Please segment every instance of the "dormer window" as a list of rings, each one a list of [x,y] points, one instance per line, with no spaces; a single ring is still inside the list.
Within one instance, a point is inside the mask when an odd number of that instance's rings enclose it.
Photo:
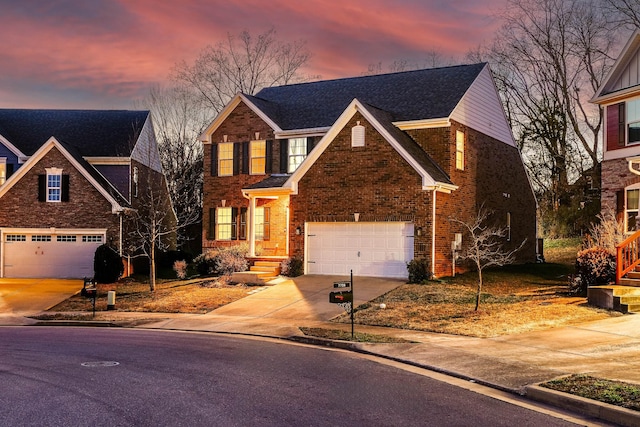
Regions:
[[[352,130],[351,147],[365,147],[365,127],[358,121],[356,126],[353,127]]]

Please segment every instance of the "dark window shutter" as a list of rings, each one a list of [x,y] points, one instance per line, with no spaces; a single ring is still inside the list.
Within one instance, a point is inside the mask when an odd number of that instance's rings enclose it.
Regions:
[[[46,200],[46,175],[38,175],[38,201],[43,202],[47,201]]]
[[[315,138],[310,137],[306,139],[307,156],[312,151],[315,146],[316,141]]]
[[[64,202],[69,202],[69,175],[62,175],[62,179],[61,184],[62,186],[61,191],[61,201]]]
[[[619,114],[621,109],[624,110],[624,104],[618,104],[614,105],[611,105],[606,108],[606,124],[607,122],[606,144],[607,150],[615,150],[619,145],[619,141],[620,137],[619,133]]]
[[[13,174],[14,170],[14,166],[12,163],[8,163],[7,165],[6,163],[6,178],[8,178]]]
[[[623,147],[626,145],[626,123],[625,102],[618,104],[619,109],[618,110],[618,146]]]
[[[238,212],[238,208],[232,207],[231,224],[231,240],[236,240],[238,239],[237,234]]]
[[[209,208],[209,219],[207,231],[207,239],[210,240],[215,240],[215,219],[216,209],[214,208]]]
[[[287,173],[288,171],[288,140],[286,139],[282,139],[284,140],[280,140],[280,173]]]
[[[240,208],[240,215],[239,219],[240,221],[239,236],[239,240],[246,240],[247,238],[247,208]]]
[[[238,175],[240,172],[241,163],[242,143],[234,143],[233,148],[233,175]]]
[[[265,164],[265,173],[267,174],[271,174],[273,169],[273,146],[272,148],[273,141],[268,139],[265,143],[265,157],[266,155]]]
[[[242,145],[242,169],[241,173],[244,174],[248,174],[249,172],[249,163],[250,159],[249,154],[249,142],[243,142]]]
[[[211,176],[217,176],[218,172],[217,170],[218,162],[218,145],[216,144],[212,144],[211,147]]]
[[[264,207],[264,221],[263,240],[267,241],[270,240],[270,208],[268,207]]]

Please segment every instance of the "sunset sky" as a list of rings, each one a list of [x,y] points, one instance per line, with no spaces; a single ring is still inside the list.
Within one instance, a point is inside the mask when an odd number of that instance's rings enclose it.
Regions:
[[[245,29],[256,35],[274,27],[279,38],[284,41],[305,40],[313,57],[304,72],[326,79],[361,75],[370,64],[381,63],[385,66],[396,60],[425,61],[424,52],[437,50],[447,57],[461,57],[480,43],[490,41],[498,22],[493,17],[505,0],[212,0],[0,0],[0,108],[44,108],[125,109],[134,107],[134,101],[144,96],[154,84],[165,84],[174,65],[181,60],[191,64],[202,49],[209,44],[214,45],[225,38],[228,33],[236,34]]]

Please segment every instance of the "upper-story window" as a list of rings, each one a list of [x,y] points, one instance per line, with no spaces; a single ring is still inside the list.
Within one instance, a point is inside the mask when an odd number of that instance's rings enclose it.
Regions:
[[[250,175],[258,175],[265,174],[266,166],[266,140],[255,140],[250,142]]]
[[[133,196],[136,197],[138,196],[138,190],[139,174],[138,167],[134,167],[133,170]]]
[[[218,176],[229,176],[233,175],[233,165],[234,143],[218,143]]]
[[[465,147],[465,136],[464,132],[458,130],[456,133],[456,169],[460,170],[464,170],[465,166],[465,153],[464,155]]]
[[[627,122],[627,140],[629,144],[640,143],[640,99],[636,99],[627,102],[626,104],[627,110],[626,114]]]
[[[307,156],[307,138],[293,138],[288,140],[288,173],[292,173],[297,169]]]
[[[2,185],[6,182],[7,176],[7,162],[6,158],[0,158],[0,185]]]
[[[52,168],[48,168],[46,178],[46,202],[60,202],[62,199],[62,169]]]

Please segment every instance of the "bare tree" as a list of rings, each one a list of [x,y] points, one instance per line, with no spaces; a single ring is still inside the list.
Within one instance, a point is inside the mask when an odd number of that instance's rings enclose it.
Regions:
[[[609,16],[612,16],[612,21],[615,23],[629,26],[631,28],[640,28],[640,0],[606,0],[609,11],[614,12]]]
[[[478,281],[475,306],[475,311],[478,310],[483,284],[483,270],[488,267],[495,266],[503,266],[515,262],[515,254],[526,244],[526,239],[521,242],[515,249],[510,250],[504,249],[504,243],[509,230],[505,227],[492,226],[488,224],[491,216],[491,212],[482,206],[475,216],[466,221],[454,218],[450,218],[450,222],[460,224],[465,231],[467,236],[467,243],[460,255],[460,260],[468,260],[473,262],[478,274]]]
[[[381,62],[369,64],[367,70],[362,75],[375,75],[385,73],[391,73],[424,69],[443,67],[459,64],[461,62],[453,57],[445,58],[441,52],[437,50],[428,50],[424,52],[425,59],[422,62],[405,59],[395,60],[388,65],[386,71],[383,70],[383,63]]]
[[[203,104],[217,113],[224,107],[229,100],[239,92],[252,95],[264,87],[294,83],[311,79],[311,77],[302,75],[300,71],[308,62],[311,57],[304,41],[282,42],[276,38],[276,32],[273,28],[255,37],[247,31],[243,31],[237,36],[228,33],[226,40],[214,46],[208,46],[201,51],[194,64],[180,63],[175,67],[174,78],[187,84],[197,91]]]
[[[599,182],[598,167],[601,156],[601,129],[603,121],[603,111],[588,102],[600,85],[613,63],[610,53],[615,43],[615,34],[607,20],[600,2],[596,0],[508,0],[501,27],[489,49],[479,55],[491,63],[509,120],[521,150],[528,159],[527,165],[538,194],[546,196],[552,209],[556,210],[570,189],[569,184],[586,170],[591,170],[593,182]]]
[[[142,104],[151,111],[162,165],[170,195],[178,221],[178,241],[179,247],[191,238],[184,230],[200,221],[202,216],[203,150],[198,138],[214,114],[200,105],[191,89],[181,84],[166,88],[158,87],[152,88]]]

